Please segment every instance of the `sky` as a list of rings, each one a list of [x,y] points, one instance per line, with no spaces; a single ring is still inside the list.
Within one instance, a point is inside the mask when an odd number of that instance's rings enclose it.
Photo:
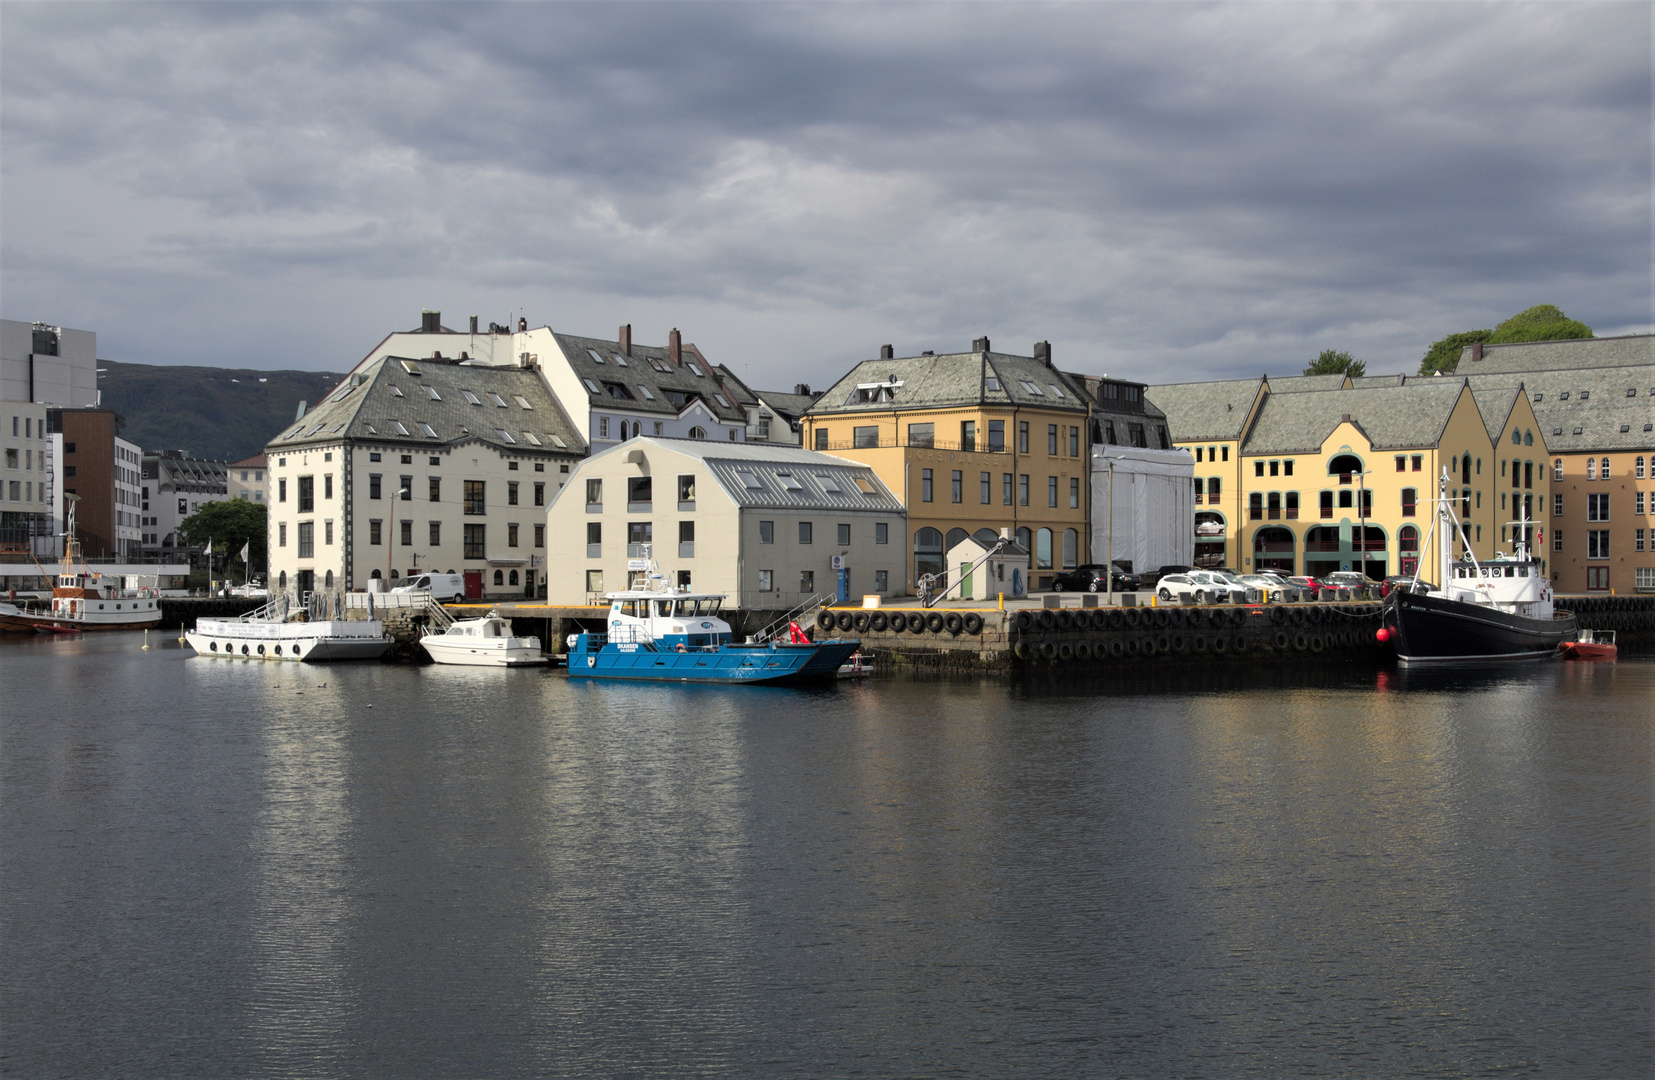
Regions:
[[[1063,369],[1157,382],[1298,372],[1324,348],[1351,350],[1374,373],[1414,370],[1432,340],[1550,302],[1604,335],[1654,329],[1651,4],[699,3],[0,5],[0,309],[5,317],[94,330],[107,360],[345,371],[390,331],[417,328],[423,308],[461,329],[470,315],[607,338],[630,322],[637,342],[662,345],[671,327],[756,387],[824,386],[889,342],[899,355],[966,350],[977,336],[1025,356],[1043,339]]]

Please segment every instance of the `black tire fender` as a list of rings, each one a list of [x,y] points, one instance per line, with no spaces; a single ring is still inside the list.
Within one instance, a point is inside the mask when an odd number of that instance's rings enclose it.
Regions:
[[[1135,629],[1139,627],[1142,623],[1142,613],[1136,607],[1123,610],[1122,615],[1126,628]]]
[[[1301,630],[1294,636],[1293,643],[1294,649],[1301,652],[1308,650],[1309,646],[1309,635]]]
[[[1326,643],[1323,635],[1319,633],[1310,635],[1310,652],[1317,654],[1322,653],[1326,647]]]
[[[1012,622],[1014,628],[1020,631],[1027,631],[1034,625],[1034,616],[1029,610],[1019,610],[1013,615]]]
[[[876,632],[883,632],[887,630],[889,626],[889,620],[885,613],[881,612],[875,612],[869,619],[869,625],[872,630]]]
[[[1146,636],[1139,643],[1139,655],[1147,658],[1152,657],[1156,654],[1156,646],[1154,638]]]
[[[1228,638],[1220,634],[1214,636],[1211,642],[1211,649],[1214,654],[1222,655],[1227,653],[1229,648],[1229,643]]]
[[[944,626],[948,633],[952,635],[958,635],[964,627],[964,620],[958,613],[950,612],[944,618]]]
[[[870,618],[866,613],[858,612],[853,616],[852,623],[854,630],[859,633],[866,633],[870,625]]]
[[[1058,654],[1058,648],[1056,644],[1050,641],[1043,641],[1040,646],[1041,655],[1048,660],[1052,660],[1056,658]]]
[[[906,625],[908,633],[917,634],[924,632],[926,624],[925,616],[919,612],[910,612],[906,617]]]
[[[817,621],[818,628],[825,630],[830,630],[834,628],[835,624],[835,615],[831,610],[824,609],[818,612]]]
[[[1171,636],[1165,632],[1156,637],[1156,649],[1158,653],[1168,654],[1173,651]]]
[[[1055,621],[1053,611],[1043,609],[1035,614],[1035,621],[1038,628],[1043,631],[1051,631],[1055,625]]]
[[[1196,633],[1191,637],[1191,648],[1194,653],[1198,655],[1205,654],[1208,650],[1208,640],[1205,634]]]
[[[927,630],[933,634],[942,632],[944,628],[944,619],[941,613],[931,612],[925,619],[925,625]]]
[[[852,630],[854,623],[853,613],[841,611],[836,615],[836,624],[839,631],[846,632]]]
[[[1233,639],[1231,645],[1231,651],[1238,655],[1245,654],[1249,648],[1249,644],[1247,638],[1238,634]]]
[[[1064,642],[1058,645],[1058,658],[1063,661],[1072,661],[1075,656],[1075,650],[1072,644],[1068,642]]]
[[[1278,630],[1274,637],[1274,647],[1279,651],[1285,651],[1291,646],[1291,639],[1285,630]]]
[[[1125,642],[1117,637],[1109,642],[1108,647],[1108,653],[1111,659],[1120,659],[1125,656],[1127,650]]]
[[[983,631],[984,625],[984,621],[980,614],[973,612],[964,616],[963,623],[963,629],[968,634],[974,635],[979,634]]]

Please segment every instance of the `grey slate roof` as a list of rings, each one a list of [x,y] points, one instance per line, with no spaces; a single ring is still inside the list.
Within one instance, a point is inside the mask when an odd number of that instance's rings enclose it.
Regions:
[[[1123,418],[1130,415],[1130,410],[1122,410],[1118,399],[1107,399],[1100,396],[1100,390],[1105,382],[1124,383],[1130,381],[1107,379],[1101,377],[1068,372],[1070,380],[1082,388],[1093,403],[1095,412],[1101,416],[1105,415],[1115,419]],[[1145,391],[1143,415],[1152,419],[1166,420],[1165,414],[1146,398],[1148,387],[1142,384],[1130,384],[1138,385]]]
[[[1232,440],[1240,438],[1250,410],[1263,390],[1264,380],[1260,378],[1160,385],[1147,387],[1146,400],[1165,414],[1173,441]]]
[[[725,424],[746,424],[746,414],[736,399],[735,385],[726,386],[717,369],[710,367],[691,343],[683,344],[680,363],[674,364],[666,348],[631,344],[630,354],[623,352],[619,341],[581,337],[553,331],[553,336],[572,370],[584,382],[589,379],[604,389],[601,393],[591,395],[591,402],[609,408],[623,408],[629,411],[679,416],[689,404],[678,405],[669,398],[668,391],[697,397]],[[623,385],[631,398],[618,400],[607,391],[610,384]],[[640,391],[640,386],[647,386],[654,399]],[[703,373],[696,376],[691,363]],[[601,362],[593,358],[593,353],[602,358]]]
[[[1244,455],[1318,452],[1327,436],[1340,424],[1345,413],[1362,429],[1375,449],[1413,449],[1435,447],[1465,386],[1460,379],[1443,379],[1397,387],[1371,389],[1358,393],[1348,390],[1329,390],[1270,395],[1262,406],[1257,419],[1241,448]]]
[[[964,353],[868,360],[858,364],[819,397],[807,411],[812,416],[986,405],[1015,405],[1084,413],[1088,409],[1081,390],[1065,374],[1032,357],[992,352]],[[893,378],[899,383],[890,399],[864,402],[854,401],[859,385],[889,384]],[[1025,380],[1034,384],[1039,392],[1031,392],[1022,385]],[[990,377],[999,379],[999,389],[989,389]]]
[[[1503,373],[1550,371],[1580,368],[1639,366],[1655,364],[1655,335],[1629,335],[1629,336],[1542,342],[1483,345],[1483,360],[1472,361],[1472,347],[1463,348],[1455,374],[1462,376]]]
[[[1473,397],[1490,438],[1495,444],[1499,444],[1519,394],[1522,390],[1521,386],[1507,386],[1497,387],[1486,385],[1480,387],[1473,382],[1472,387]]]
[[[303,418],[272,438],[266,452],[276,453],[346,438],[432,449],[474,439],[495,445],[511,453],[582,455],[586,443],[536,370],[463,365],[453,361],[385,357],[349,377]],[[497,393],[507,405],[500,408],[488,395]],[[471,404],[463,394],[469,390],[482,404]],[[424,434],[421,423],[430,425],[435,437]],[[532,408],[524,409],[515,398],[522,396]],[[396,429],[399,422],[408,434]]]
[[[1529,396],[1546,448],[1553,453],[1600,451],[1655,451],[1655,363],[1636,366],[1612,366],[1596,369],[1566,369],[1517,373],[1493,373],[1469,376],[1473,389],[1511,388],[1520,382]]]
[[[1405,385],[1409,378],[1404,374],[1395,374],[1393,375],[1367,376],[1351,379],[1353,389],[1370,389],[1378,387]],[[1274,379],[1271,383],[1274,387]]]
[[[784,418],[790,420],[795,420],[804,414],[818,399],[820,395],[804,395],[760,390],[755,392],[761,401]]]
[[[1272,394],[1307,392],[1339,389],[1345,387],[1346,375],[1342,374],[1312,375],[1266,377]]]

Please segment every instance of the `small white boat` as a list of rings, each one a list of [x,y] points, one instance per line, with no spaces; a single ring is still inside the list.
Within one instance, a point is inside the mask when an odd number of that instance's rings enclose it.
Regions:
[[[379,619],[347,620],[340,617],[330,618],[327,598],[318,596],[296,609],[282,596],[256,611],[234,619],[200,618],[184,637],[199,656],[257,660],[325,661],[379,658],[395,644]],[[342,616],[344,612],[335,610],[333,615]]]
[[[429,630],[421,637],[421,644],[435,663],[474,666],[527,666],[547,663],[547,658],[542,654],[540,641],[537,636],[513,637],[510,622],[492,610],[484,617],[454,621],[441,632]]]

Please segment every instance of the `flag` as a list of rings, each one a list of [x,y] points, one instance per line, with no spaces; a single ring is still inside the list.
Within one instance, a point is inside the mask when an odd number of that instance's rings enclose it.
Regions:
[[[239,554],[239,556],[244,563],[247,561],[250,550],[250,538],[244,545]]]

